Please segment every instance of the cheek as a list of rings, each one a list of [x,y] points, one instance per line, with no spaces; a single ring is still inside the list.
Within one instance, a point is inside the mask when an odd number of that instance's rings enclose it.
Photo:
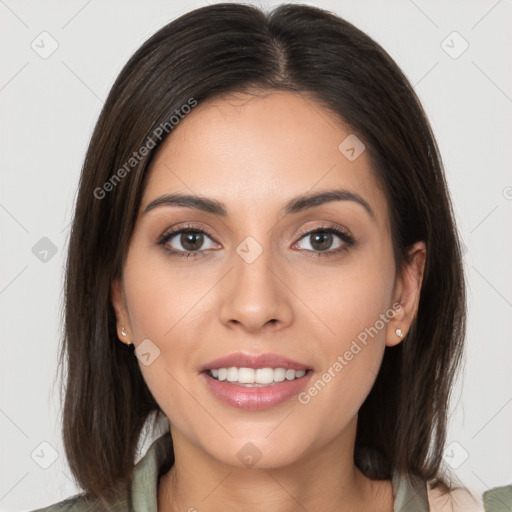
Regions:
[[[315,272],[305,273],[293,284],[294,288],[315,316],[324,323],[323,337],[327,348],[331,347],[337,350],[343,349],[361,334],[371,329],[373,334],[372,339],[383,340],[385,333],[385,326],[380,319],[390,309],[394,280],[393,258],[384,251],[379,257],[368,251],[352,255],[336,268],[320,269]],[[378,333],[373,332],[376,322]]]
[[[198,312],[208,300],[206,296],[208,292],[216,283],[215,276],[203,273],[199,279],[192,266],[181,265],[166,259],[166,255],[150,254],[146,253],[143,258],[138,258],[135,250],[132,258],[128,260],[124,270],[126,294],[128,298],[131,326],[137,342],[148,337],[158,343],[181,338],[175,334],[181,331],[191,330],[195,324]]]
[[[299,292],[306,298],[309,307],[323,322],[321,344],[318,348],[321,353],[322,365],[311,384],[298,401],[310,412],[312,418],[323,418],[323,424],[317,427],[334,431],[356,414],[372,387],[379,370],[384,352],[387,326],[395,313],[390,307],[393,285],[393,258],[376,258],[371,255],[341,267],[336,272],[320,273],[303,281]],[[326,417],[325,411],[331,411]]]
[[[149,352],[149,364],[145,364],[144,358],[139,355],[139,368],[153,396],[164,411],[183,411],[190,407],[190,396],[187,392],[189,380],[196,370],[197,361],[200,360],[201,336],[207,324],[215,320],[209,305],[210,297],[209,293],[218,280],[218,276],[202,273],[199,279],[197,271],[183,264],[177,264],[166,260],[165,256],[155,255],[140,251],[135,246],[129,255],[124,271],[124,280],[131,326],[136,347],[145,342],[144,351],[138,350],[139,354]],[[176,423],[180,424],[180,418],[176,418]]]

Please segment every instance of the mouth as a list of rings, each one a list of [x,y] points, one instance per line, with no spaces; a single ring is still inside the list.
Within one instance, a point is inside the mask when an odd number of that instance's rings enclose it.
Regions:
[[[268,409],[287,401],[297,395],[306,387],[314,372],[313,368],[299,362],[274,354],[259,354],[237,353],[210,362],[199,368],[199,374],[209,391],[215,398],[228,405],[239,409],[254,410]]]
[[[270,387],[280,383],[294,381],[303,378],[307,373],[313,371],[309,369],[302,370],[279,367],[275,368],[269,367],[258,368],[238,367],[223,367],[204,370],[207,376],[219,382],[225,382],[233,385],[245,387]]]

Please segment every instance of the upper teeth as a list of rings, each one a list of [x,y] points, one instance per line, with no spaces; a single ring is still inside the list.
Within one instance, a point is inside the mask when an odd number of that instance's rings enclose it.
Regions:
[[[245,368],[229,367],[229,368],[210,369],[211,375],[221,381],[238,382],[244,384],[269,384],[273,382],[281,382],[285,380],[292,380],[305,376],[306,370],[297,370],[281,368],[260,368],[256,369],[250,368]]]

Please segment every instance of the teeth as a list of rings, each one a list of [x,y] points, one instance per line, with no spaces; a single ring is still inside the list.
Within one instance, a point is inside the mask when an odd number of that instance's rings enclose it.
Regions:
[[[230,382],[234,382],[238,380],[238,371],[236,367],[231,367],[227,369],[227,375],[226,380]]]
[[[263,384],[269,384],[273,382],[274,378],[274,372],[272,368],[263,368],[261,369],[257,369],[255,373],[254,383]],[[241,370],[243,371],[243,367]]]
[[[237,370],[236,368],[233,368],[237,374],[237,378],[236,380],[241,383],[254,383],[255,381],[255,373],[260,370],[255,370],[251,368],[241,368]]]
[[[274,370],[274,381],[277,382],[281,382],[285,380],[286,376],[286,370],[283,368],[278,368]]]
[[[237,384],[246,385],[256,384],[263,385],[274,383],[282,382],[286,380],[291,381],[303,377],[307,371],[281,368],[272,368],[268,367],[255,369],[251,368],[244,368],[231,367],[227,368],[210,369],[210,375],[220,381],[225,381],[232,382]]]

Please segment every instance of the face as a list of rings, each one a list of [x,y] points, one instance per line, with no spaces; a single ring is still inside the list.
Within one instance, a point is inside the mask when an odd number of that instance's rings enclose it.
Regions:
[[[117,316],[119,335],[122,327],[137,348],[140,369],[148,387],[171,423],[172,438],[219,462],[239,467],[257,458],[259,467],[278,467],[297,462],[336,443],[354,431],[358,410],[375,382],[386,345],[400,343],[396,328],[406,334],[416,308],[422,273],[408,267],[396,275],[387,201],[371,170],[367,152],[350,151],[351,144],[339,146],[352,132],[342,121],[310,98],[286,92],[274,92],[261,96],[238,95],[201,103],[179,123],[157,154],[150,169],[122,277],[112,285],[112,300]],[[335,190],[338,194],[312,201],[293,201]],[[171,195],[190,195],[195,201],[173,202]]]

